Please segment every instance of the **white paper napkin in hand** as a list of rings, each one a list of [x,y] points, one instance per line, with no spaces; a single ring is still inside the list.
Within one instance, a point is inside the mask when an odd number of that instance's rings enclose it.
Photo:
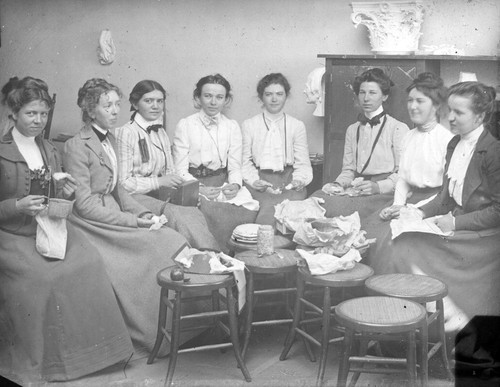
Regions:
[[[159,229],[165,224],[169,221],[163,213],[161,216],[156,216],[156,215],[151,218],[155,223],[152,224],[149,229],[150,231]]]
[[[358,250],[354,249],[350,249],[345,255],[340,258],[332,255],[323,253],[315,254],[309,252],[298,248],[297,251],[301,257],[305,259],[312,275],[322,275],[336,272],[340,270],[348,270],[353,268],[356,262],[358,262],[362,259]]]

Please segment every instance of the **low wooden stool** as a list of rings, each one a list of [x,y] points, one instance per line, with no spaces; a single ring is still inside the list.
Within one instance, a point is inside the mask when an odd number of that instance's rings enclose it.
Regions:
[[[238,242],[230,238],[227,243],[227,247],[229,251],[229,254],[233,256],[237,253],[249,250],[255,250],[256,252],[257,246],[254,242],[253,244],[248,243],[244,243]],[[296,245],[292,240],[282,235],[276,234],[274,237],[273,245],[275,249],[294,249]]]
[[[170,345],[170,359],[165,383],[166,387],[171,385],[178,354],[188,352],[224,348],[232,346],[234,351],[238,366],[241,370],[247,382],[252,380],[240,353],[237,322],[236,300],[233,293],[233,289],[236,285],[233,275],[189,274],[189,282],[171,280],[170,273],[175,266],[161,270],[157,275],[157,282],[161,287],[158,326],[156,341],[153,350],[148,359],[147,364],[151,364],[154,360],[165,336]],[[192,321],[205,320],[213,317],[217,326],[230,336],[232,342],[183,349],[179,350],[180,332],[188,329],[182,329],[181,324],[183,320]],[[182,304],[191,301],[198,301],[203,298],[212,299],[213,311],[182,315]],[[226,298],[227,310],[219,310],[219,289],[226,289]],[[182,293],[187,291],[211,292],[211,296],[186,297],[182,298]],[[172,310],[173,316],[171,329],[166,328],[167,313],[168,309]],[[229,321],[229,328],[219,319],[227,314]],[[174,299],[169,299],[168,290],[175,291]],[[214,325],[196,326],[196,329],[209,328]]]
[[[450,367],[447,354],[444,324],[444,312],[443,299],[448,293],[447,286],[441,281],[437,279],[426,275],[406,274],[386,274],[384,275],[377,275],[368,279],[365,284],[367,293],[371,295],[385,295],[414,301],[426,307],[427,303],[435,302],[435,312],[427,314],[427,326],[436,321],[439,334],[439,341],[436,343],[428,343],[431,347],[425,359],[422,359],[421,370],[422,376],[427,384],[428,370],[427,361],[440,350],[442,361],[446,369],[449,379],[453,380],[454,377]]]
[[[391,297],[374,296],[356,298],[342,302],[335,309],[335,315],[338,322],[346,328],[345,332],[343,348],[338,377],[337,386],[342,387],[346,386],[349,372],[356,372],[350,385],[354,387],[360,372],[371,373],[392,373],[401,372],[401,366],[405,366],[411,386],[415,386],[417,376],[416,365],[416,334],[420,330],[422,343],[427,341],[427,334],[426,311],[423,306],[413,301]],[[398,334],[398,339],[405,334],[408,344],[406,358],[394,358],[370,356],[366,356],[366,346],[361,345],[361,352],[359,356],[353,356],[352,350],[354,338],[360,338],[367,344],[368,339],[381,340],[391,340],[392,334]],[[393,368],[363,368],[364,363],[375,365],[389,365]],[[421,353],[427,353],[424,345]],[[353,363],[361,366],[352,366]],[[355,337],[355,333],[361,335]]]
[[[244,339],[242,353],[243,360],[247,351],[253,326],[258,326],[288,324],[292,322],[292,318],[267,320],[257,321],[253,321],[253,311],[258,296],[265,296],[277,294],[285,295],[285,306],[288,306],[288,294],[296,294],[296,288],[293,286],[278,288],[268,288],[256,290],[255,285],[256,276],[267,278],[277,274],[295,273],[299,256],[294,250],[276,249],[274,254],[259,257],[256,251],[252,250],[243,251],[235,255],[235,258],[244,262],[247,270],[246,299],[247,307],[246,320],[244,324]]]
[[[280,360],[285,360],[292,346],[297,333],[305,339],[307,343],[312,343],[321,349],[320,361],[317,378],[317,385],[323,384],[328,348],[330,343],[341,341],[342,337],[330,339],[330,327],[331,315],[335,306],[332,306],[331,299],[331,289],[341,289],[362,286],[367,278],[373,275],[373,269],[366,265],[360,263],[356,263],[353,269],[324,275],[316,276],[311,275],[307,266],[299,267],[297,277],[297,295],[295,305],[293,322],[284,344],[284,348],[280,356]],[[312,303],[304,297],[306,284],[322,288],[323,292],[323,304],[321,308]],[[322,327],[322,337],[320,342],[306,332],[306,326],[315,323],[321,323]],[[305,319],[305,307],[312,311],[317,317]],[[310,355],[311,361],[315,361],[315,357]],[[307,351],[310,351],[307,345],[306,346]]]

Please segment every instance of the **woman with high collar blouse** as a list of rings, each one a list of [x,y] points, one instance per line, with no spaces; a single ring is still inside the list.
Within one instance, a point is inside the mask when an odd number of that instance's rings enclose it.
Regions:
[[[392,202],[399,164],[403,138],[409,130],[408,126],[389,115],[384,109],[383,104],[389,97],[390,92],[393,82],[380,68],[371,68],[354,79],[353,88],[360,106],[363,112],[359,115],[358,120],[347,128],[345,139],[342,171],[332,184],[344,188],[353,187],[360,195],[354,197],[335,195],[331,196],[320,190],[312,195],[325,199],[326,217],[332,217],[342,215],[349,215],[357,211],[362,219],[383,208]]]
[[[204,76],[197,83],[193,93],[194,105],[200,111],[180,120],[176,127],[173,145],[173,154],[177,174],[186,180],[196,179],[200,181],[200,208],[207,220],[210,229],[216,238],[222,250],[228,250],[226,245],[235,227],[241,224],[254,222],[257,215],[256,211],[251,211],[241,206],[215,201],[222,194],[227,200],[235,198],[242,186],[242,140],[240,127],[236,121],[228,118],[222,113],[232,100],[231,87],[229,82],[220,74]]]
[[[46,82],[28,76],[20,80],[15,76],[2,88],[3,100],[10,110],[12,126],[0,141],[0,341],[0,374],[21,385],[43,384],[47,381],[66,381],[92,373],[129,358],[133,352],[133,347],[99,251],[86,238],[81,230],[70,219],[66,222],[67,242],[64,260],[43,257],[36,248],[37,221],[36,215],[47,210],[45,202],[48,196],[52,198],[72,199],[78,183],[74,176],[64,175],[63,179],[55,180],[55,174],[61,172],[61,158],[55,146],[43,137],[42,132],[46,125],[49,112],[53,107]]]
[[[164,214],[168,220],[167,226],[174,229],[183,235],[193,248],[219,251],[219,245],[209,230],[204,216],[198,208],[189,206],[179,206],[159,199],[159,188],[164,187],[175,189],[185,180],[176,173],[171,150],[171,144],[163,124],[164,106],[166,93],[162,85],[153,80],[143,80],[136,84],[130,94],[129,101],[134,112],[130,121],[122,127],[115,129],[117,144],[118,167],[120,184],[137,201],[157,215]]]
[[[107,273],[111,281],[138,356],[145,355],[152,350],[156,338],[158,305],[155,301],[158,296],[158,288],[156,278],[158,271],[174,264],[173,259],[188,245],[186,239],[173,229],[165,227],[155,230],[147,230],[154,222],[152,212],[132,198],[128,192],[118,183],[118,168],[115,137],[110,131],[116,124],[120,107],[121,93],[119,88],[103,79],[95,78],[85,82],[78,92],[78,105],[81,109],[84,126],[74,137],[65,143],[63,157],[63,165],[80,183],[75,193],[74,221],[84,230],[86,236],[102,254]],[[164,354],[169,349],[165,346],[161,350]],[[192,307],[199,310],[198,304]]]
[[[500,244],[500,144],[483,124],[494,110],[495,90],[478,82],[463,82],[450,87],[448,100],[450,129],[455,135],[448,145],[445,170],[441,191],[434,199],[415,211],[415,215],[430,219],[444,232],[452,235],[446,236],[415,232],[403,233],[392,241],[390,236],[379,246],[372,261],[375,273],[412,273],[425,274],[438,278],[448,285],[448,295],[445,299],[445,326],[447,331],[455,333],[465,326],[474,316],[500,316],[500,303],[497,298],[500,293],[500,262],[499,258]]]
[[[308,196],[305,188],[312,180],[312,169],[309,157],[306,128],[302,122],[283,112],[285,104],[290,92],[290,85],[287,79],[280,73],[272,73],[265,76],[258,82],[257,93],[263,107],[261,113],[243,122],[242,126],[243,142],[243,177],[245,184],[255,199],[259,201],[260,209],[255,223],[274,225],[274,206],[286,199],[293,200],[303,200]]]

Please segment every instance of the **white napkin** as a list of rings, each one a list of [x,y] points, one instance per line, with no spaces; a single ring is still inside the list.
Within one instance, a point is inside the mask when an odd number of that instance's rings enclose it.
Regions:
[[[322,275],[336,272],[342,270],[348,270],[353,268],[356,262],[358,262],[362,259],[358,250],[354,249],[350,249],[345,255],[340,258],[332,255],[323,253],[315,254],[309,252],[298,248],[297,251],[301,257],[305,259],[312,275]]]
[[[246,187],[242,187],[234,198],[228,200],[222,190],[219,195],[214,201],[227,203],[236,205],[237,206],[242,206],[251,211],[258,211],[260,207],[259,202],[253,198],[250,192]],[[229,183],[225,183],[221,188],[224,188]],[[205,195],[200,195],[202,196],[209,200]]]

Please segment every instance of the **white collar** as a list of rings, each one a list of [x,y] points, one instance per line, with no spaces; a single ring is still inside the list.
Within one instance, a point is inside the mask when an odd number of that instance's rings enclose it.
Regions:
[[[208,121],[212,121],[212,120],[217,122],[221,119],[222,115],[220,112],[215,115],[215,116],[208,116],[202,108],[199,112],[200,115],[202,119]]]
[[[28,137],[24,135],[15,127],[14,127],[12,131],[12,134],[13,138],[17,144],[30,144],[30,145],[35,143],[35,137]]]
[[[148,121],[141,115],[137,112],[135,115],[134,120],[143,130],[147,130],[148,127],[152,125],[156,125],[157,124],[162,126],[163,128],[163,118],[161,117],[156,120],[152,121]]]
[[[283,112],[280,112],[276,114],[269,113],[266,109],[263,109],[263,113],[266,119],[273,123],[277,122],[283,119],[284,119],[285,115]]]
[[[109,130],[102,129],[97,123],[93,122],[91,124],[93,128],[94,128],[104,135],[107,135],[108,131]]]
[[[480,125],[480,126],[468,133],[461,137],[460,141],[462,141],[473,144],[473,143],[477,143],[478,140],[484,129],[484,125]]]
[[[365,112],[365,116],[370,119],[383,112],[383,109],[384,111],[382,104],[377,110],[369,113],[368,116]]]

